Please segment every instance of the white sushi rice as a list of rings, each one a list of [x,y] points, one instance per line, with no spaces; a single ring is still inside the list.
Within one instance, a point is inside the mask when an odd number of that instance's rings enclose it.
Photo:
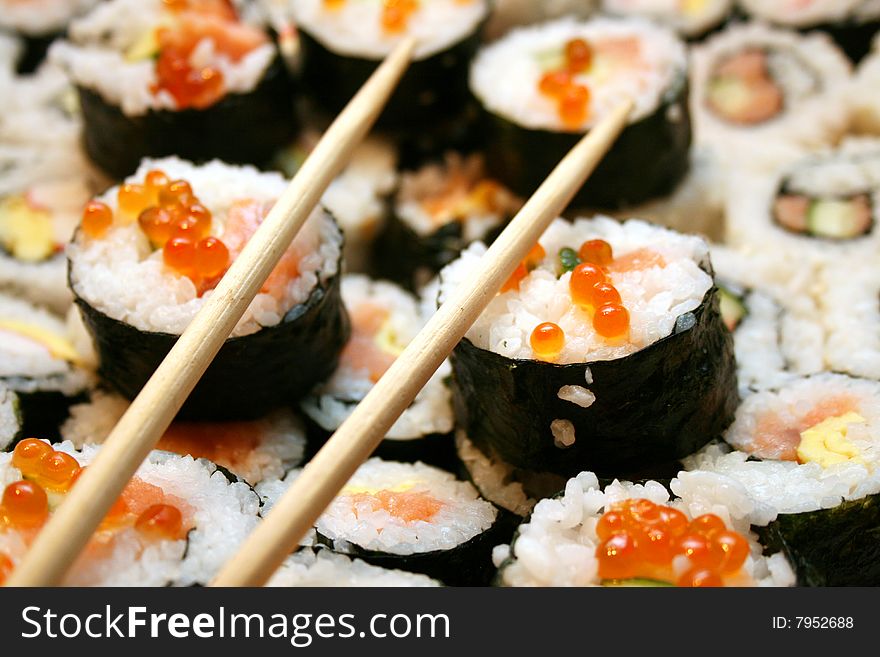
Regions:
[[[189,278],[165,268],[161,250],[154,250],[136,222],[112,227],[101,239],[89,239],[81,234],[68,249],[73,290],[91,305],[110,317],[127,323],[141,330],[180,334],[211,295],[212,290],[199,297],[195,286]],[[288,283],[282,300],[263,292],[256,295],[233,332],[233,336],[249,335],[264,327],[277,325],[293,306],[305,302],[314,288],[337,274],[342,237],[332,219],[320,209],[316,209],[296,237],[291,248],[301,255],[298,265],[299,274]],[[174,157],[155,160],[146,159],[128,182],[141,182],[149,170],[161,168],[171,179],[183,178],[191,184],[194,193],[213,214],[212,234],[228,242],[224,229],[227,214],[234,202],[248,199],[269,203],[274,202],[287,187],[287,181],[278,173],[262,173],[252,166],[230,166],[216,160],[199,167]],[[116,211],[117,206],[115,186],[98,198]]]
[[[555,131],[571,131],[563,125],[554,101],[539,92],[538,85],[547,68],[546,60],[561,52],[568,40],[578,38],[597,43],[596,59],[601,57],[602,40],[636,38],[640,44],[638,57],[626,67],[611,70],[596,63],[589,70],[574,77],[574,81],[587,86],[591,93],[588,116],[580,130],[586,130],[604,117],[625,98],[633,98],[635,105],[629,120],[634,123],[653,113],[661,104],[664,95],[676,80],[687,74],[687,55],[685,46],[671,31],[640,19],[627,20],[598,18],[583,23],[569,17],[545,23],[516,29],[500,40],[482,49],[473,62],[470,75],[471,89],[485,109],[525,128]]]
[[[18,397],[15,392],[11,390],[4,384],[0,381],[0,450],[6,449],[18,435],[21,428],[21,422]]]
[[[713,285],[712,277],[699,266],[708,261],[708,245],[700,237],[683,235],[635,219],[621,223],[602,216],[592,219],[578,219],[571,223],[560,219],[553,222],[539,241],[547,256],[520,284],[519,289],[496,295],[465,336],[478,347],[492,351],[508,358],[531,359],[533,355],[528,338],[536,326],[544,322],[554,322],[564,330],[566,342],[557,362],[567,364],[620,358],[640,350],[671,334],[678,317],[696,309]],[[610,277],[630,315],[630,339],[619,344],[606,341],[594,331],[589,315],[572,302],[569,290],[570,272],[557,277],[558,251],[564,247],[577,249],[585,240],[599,238],[610,243],[616,258],[646,246],[660,254],[667,266],[614,274]],[[480,243],[475,243],[441,273],[440,302],[445,301],[457,285],[471,274],[486,248]]]
[[[456,480],[453,474],[421,463],[409,464],[383,461],[372,457],[362,465],[316,523],[317,531],[332,542],[335,551],[348,552],[352,544],[362,549],[398,555],[409,555],[454,549],[489,529],[496,521],[497,511],[492,504],[480,498],[472,484]],[[360,492],[371,493],[382,490],[426,494],[443,504],[429,521],[420,520],[406,521],[393,515],[383,508],[373,509],[369,502],[359,502],[351,496]]]
[[[880,36],[876,36],[873,41],[871,51],[860,63],[849,89],[848,100],[851,116],[852,129],[856,132],[870,134],[880,134],[880,95],[877,91],[880,86]]]
[[[489,40],[497,39],[516,26],[531,24],[566,15],[581,18],[587,18],[595,11],[598,5],[598,0],[543,0],[539,3],[532,0],[495,0],[490,18],[486,30],[486,35]]]
[[[224,461],[218,458],[215,462],[252,485],[264,480],[282,478],[287,471],[300,464],[304,456],[306,439],[303,427],[291,412],[282,410],[256,421],[231,423],[243,431],[247,431],[258,440],[255,448],[247,454],[239,454],[239,450],[234,448],[235,462]],[[85,445],[102,444],[128,407],[130,402],[119,395],[96,389],[89,402],[72,405],[68,417],[59,429],[62,439],[70,441],[78,449]]]
[[[98,4],[99,0],[0,0],[0,28],[15,31],[33,37],[47,36],[63,30],[70,20]]]
[[[345,306],[351,311],[364,303],[379,306],[389,311],[388,324],[381,330],[394,338],[393,343],[402,350],[415,336],[427,320],[422,316],[416,298],[396,285],[385,281],[374,281],[363,275],[346,275],[342,282],[342,295]],[[451,393],[443,381],[452,373],[449,363],[445,361],[388,432],[386,438],[397,440],[415,439],[433,434],[447,434],[453,429]],[[324,429],[331,432],[337,429],[374,385],[368,371],[355,369],[343,363],[331,377],[302,402],[302,410]]]
[[[747,520],[742,515],[742,503],[750,503],[744,489],[725,491],[734,495],[715,495],[710,504],[692,494],[692,480],[673,480],[671,485],[684,499],[671,499],[668,491],[659,483],[652,481],[642,484],[615,481],[602,490],[594,473],[583,472],[568,481],[561,497],[539,501],[528,521],[520,526],[518,536],[510,549],[497,552],[499,557],[507,557],[500,571],[502,583],[508,586],[594,586],[601,584],[598,575],[598,564],[595,554],[600,541],[594,531],[605,507],[627,499],[643,498],[659,504],[672,506],[692,517],[709,512],[716,513],[730,527],[742,533],[748,532]],[[740,585],[775,586],[793,586],[795,581],[794,574],[782,555],[761,556],[761,548],[754,535],[747,535],[752,550],[743,567]]]
[[[602,0],[601,7],[603,11],[613,15],[628,16],[642,16],[668,26],[685,37],[697,37],[722,23],[730,12],[733,5],[733,0],[707,0],[696,3],[683,3],[679,0]]]
[[[162,489],[164,493],[182,499],[192,510],[193,528],[184,540],[165,540],[148,544],[142,542],[133,528],[126,528],[115,534],[115,540],[109,555],[100,559],[81,557],[64,580],[64,584],[74,586],[150,586],[206,584],[258,523],[258,498],[248,486],[242,483],[230,483],[210,462],[159,452],[152,452],[136,473],[137,478]],[[18,563],[27,549],[16,532],[0,532],[0,549]],[[21,479],[19,471],[11,465],[12,453],[0,453],[0,487]],[[83,466],[93,462],[99,448],[87,446],[80,453],[68,442],[53,446],[71,455]]]
[[[848,19],[859,21],[866,21],[880,17],[880,3],[875,0],[739,0],[740,5],[751,17],[795,28],[806,28],[823,24],[844,22]]]
[[[302,29],[335,54],[366,59],[381,59],[399,43],[401,35],[390,35],[383,30],[381,20],[383,5],[382,0],[346,0],[340,8],[328,8],[323,0],[290,0],[289,6],[294,22]],[[433,0],[419,3],[419,8],[408,17],[405,33],[418,39],[414,56],[417,61],[444,51],[473,34],[487,16],[489,8],[488,0]]]
[[[316,551],[304,549],[287,558],[266,585],[272,587],[432,587],[443,586],[440,582],[423,575],[373,566],[363,561],[322,549]]]
[[[151,110],[177,110],[177,103],[172,95],[164,89],[154,93],[151,88],[158,81],[153,57],[132,60],[125,55],[154,30],[169,21],[169,14],[163,7],[163,0],[110,0],[101,3],[87,15],[73,22],[70,28],[69,39],[54,43],[49,52],[50,60],[65,69],[77,85],[96,91],[108,102],[120,108],[128,116],[144,115]],[[243,94],[255,89],[276,55],[276,48],[269,42],[257,47],[236,62],[216,50],[212,39],[203,39],[190,55],[190,64],[195,67],[212,66],[222,72],[226,93]]]

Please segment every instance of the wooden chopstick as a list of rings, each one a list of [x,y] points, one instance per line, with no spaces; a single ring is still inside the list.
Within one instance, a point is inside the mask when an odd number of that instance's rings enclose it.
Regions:
[[[553,220],[562,212],[615,140],[626,123],[632,107],[631,102],[623,102],[586,136],[561,162],[487,251],[478,268],[437,312],[307,466],[281,499],[212,582],[212,586],[256,586],[265,583],[354,473],[376,447],[396,420],[410,404]]]
[[[330,127],[207,301],[115,427],[93,462],[40,533],[8,581],[9,586],[45,586],[57,584],[80,553],[107,512],[170,423],[306,220],[319,202],[323,193],[376,120],[410,62],[416,41],[407,37],[383,62]]]

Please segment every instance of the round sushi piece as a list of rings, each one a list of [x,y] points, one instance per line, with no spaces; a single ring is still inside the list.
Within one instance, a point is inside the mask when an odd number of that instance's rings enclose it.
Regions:
[[[827,35],[817,33],[805,35],[756,23],[737,23],[712,37],[693,51],[691,78],[691,107],[697,144],[708,146],[725,165],[737,161],[749,162],[752,167],[772,165],[803,148],[809,148],[831,143],[845,131],[848,121],[845,90],[850,80],[851,63]]]
[[[34,71],[44,59],[48,48],[55,38],[63,34],[71,20],[85,13],[97,4],[100,0],[0,0],[0,30],[14,32],[23,39],[23,50],[19,57],[17,67],[19,72],[26,73]]]
[[[253,486],[266,479],[282,478],[287,472],[301,463],[305,452],[305,431],[300,421],[288,410],[280,410],[258,420],[231,422],[200,422],[174,421],[157,442],[156,449],[212,461]],[[102,444],[128,407],[129,401],[118,395],[96,389],[87,403],[72,405],[68,418],[60,428],[61,437],[80,449],[87,444]]]
[[[137,471],[63,581],[68,586],[185,586],[206,584],[257,523],[258,498],[246,484],[232,482],[210,462],[153,451]],[[13,452],[0,454],[0,483],[3,487],[3,506],[9,525],[0,535],[0,561],[11,566],[0,571],[4,579],[21,560],[43,525],[62,501],[83,470],[96,458],[98,447],[87,447],[78,452],[69,442],[53,444],[30,437],[18,444]]]
[[[443,267],[456,259],[465,246],[475,241],[490,242],[522,206],[522,201],[486,174],[482,156],[478,154],[466,156],[449,151],[442,162],[431,162],[414,171],[402,173],[391,216],[384,232],[376,242],[376,265],[380,273],[408,287],[421,288]]]
[[[402,3],[389,3],[378,0],[292,0],[289,4],[300,38],[300,51],[303,79],[312,97],[323,110],[333,115],[341,110],[386,55],[390,53],[404,35],[413,35],[418,41],[413,61],[379,120],[384,126],[413,132],[432,131],[451,117],[458,117],[468,98],[466,79],[467,67],[478,46],[482,27],[488,15],[490,3],[486,0],[414,0]]]
[[[639,19],[597,19],[584,22],[567,18],[515,30],[480,51],[470,70],[470,87],[484,110],[488,171],[517,193],[528,197],[576,142],[626,96],[636,101],[627,127],[573,201],[576,206],[614,209],[634,205],[669,194],[687,174],[691,136],[688,106],[687,56],[685,45],[669,30]]]
[[[199,167],[174,157],[161,160],[146,160],[134,176],[86,205],[80,229],[68,250],[70,284],[100,358],[102,377],[123,395],[133,399],[212,292],[218,280],[245,246],[287,184],[282,176],[214,161]],[[300,231],[183,407],[183,419],[256,419],[281,406],[295,402],[333,371],[350,329],[339,291],[342,236],[331,216],[318,208]]]
[[[301,404],[302,411],[318,426],[315,437],[321,443],[344,422],[426,322],[415,297],[392,283],[372,280],[362,275],[346,275],[342,281],[342,298],[351,320],[351,336],[339,359],[339,366],[330,378],[314,390]],[[445,382],[450,373],[449,364],[444,364],[437,371],[390,430],[376,453],[386,458],[408,461],[419,460],[444,465],[455,459],[452,437],[453,419],[450,392]]]
[[[711,471],[745,487],[755,502],[750,521],[759,528],[767,547],[781,548],[796,567],[800,583],[814,586],[875,585],[880,581],[880,549],[873,535],[880,520],[880,407],[880,383],[829,372],[795,380],[775,391],[760,392],[745,398],[725,438],[730,447],[711,445],[684,463],[688,469]]]
[[[800,267],[825,264],[834,265],[848,259],[866,263],[875,257],[880,241],[880,205],[880,139],[850,137],[833,149],[827,148],[768,171],[739,171],[732,176],[727,203],[727,242],[736,245],[760,244],[762,249],[775,251],[778,257]]]
[[[699,39],[721,26],[727,19],[732,10],[733,0],[699,0],[695,2],[684,2],[678,0],[602,0],[601,7],[604,12],[612,15],[630,17],[638,16],[650,19],[673,29],[684,38],[691,40]]]
[[[355,559],[323,549],[304,549],[287,558],[283,564],[266,584],[271,587],[431,587],[443,586],[440,582],[423,575],[373,566],[359,559]]]
[[[818,373],[824,369],[825,332],[820,308],[809,292],[817,272],[806,267],[798,271],[779,267],[776,255],[740,252],[723,246],[713,246],[711,250],[712,261],[720,294],[720,307],[724,323],[733,335],[740,392],[744,395],[752,391],[777,387],[799,375]]]
[[[21,433],[21,417],[18,397],[16,393],[8,388],[4,383],[0,383],[0,450],[4,450],[14,443]]]
[[[605,216],[591,220],[555,221],[459,343],[452,355],[454,407],[458,423],[478,447],[517,467],[569,476],[590,466],[605,476],[614,476],[677,460],[699,448],[729,425],[738,400],[732,338],[721,319],[718,292],[713,283],[707,245],[700,237],[683,235],[633,219],[621,224]],[[440,302],[472,271],[485,248],[478,242],[441,273]]]
[[[558,497],[539,502],[528,521],[522,524],[512,544],[497,548],[494,557],[499,566],[498,583],[504,586],[625,586],[629,587],[792,586],[795,577],[782,555],[765,557],[743,518],[742,507],[750,502],[744,489],[728,489],[725,500],[719,495],[707,506],[708,495],[693,495],[694,481],[689,481],[681,497],[672,498],[666,487],[655,481],[638,484],[616,481],[602,488],[595,473],[583,472],[566,483],[564,490]],[[672,481],[673,491],[683,487],[677,479]]]
[[[193,160],[223,159],[230,162],[264,163],[270,159],[279,144],[290,140],[295,127],[288,73],[265,29],[242,19],[232,4],[224,0],[191,0],[169,3],[159,0],[109,0],[72,24],[68,40],[53,45],[49,58],[65,69],[78,88],[85,125],[85,146],[93,161],[117,179],[133,173],[142,158],[175,154]]]
[[[0,294],[0,382],[18,395],[24,433],[31,435],[57,435],[58,426],[67,414],[68,406],[82,397],[94,383],[94,374],[84,363],[82,354],[74,347],[70,333],[64,321],[59,317],[22,299]]]
[[[388,461],[373,457],[362,465],[316,523],[316,543],[375,566],[421,573],[450,585],[486,585],[492,577],[491,549],[497,542],[497,510],[494,505],[482,499],[470,483],[457,480],[453,474],[418,462],[413,464]],[[264,498],[264,512],[287,487],[266,482],[257,489]]]
[[[740,6],[749,17],[779,26],[803,31],[819,29],[829,34],[855,63],[861,60],[870,50],[872,40],[880,27],[880,5],[872,0],[739,0]]]

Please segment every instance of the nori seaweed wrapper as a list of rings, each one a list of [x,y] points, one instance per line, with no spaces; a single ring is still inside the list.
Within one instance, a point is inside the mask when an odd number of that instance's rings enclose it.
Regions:
[[[106,101],[97,93],[80,85],[78,89],[84,120],[84,140],[86,149],[92,160],[113,177],[120,179],[134,172],[143,158],[173,155],[196,162],[217,158],[230,163],[264,164],[269,162],[280,144],[289,143],[296,131],[291,81],[281,58],[276,57],[255,89],[245,94],[228,94],[221,100],[205,109],[165,110],[151,110],[142,115],[128,116],[118,107]]]
[[[34,73],[44,61],[49,48],[55,40],[64,36],[66,32],[62,31],[56,33],[52,33],[45,35],[34,36],[23,34],[19,34],[24,47],[16,64],[16,72],[21,75]]]
[[[731,423],[739,400],[732,338],[720,315],[718,289],[713,286],[696,310],[679,316],[672,334],[631,355],[614,360],[562,365],[538,361],[511,359],[477,347],[465,337],[451,355],[454,374],[453,399],[458,423],[476,445],[486,452],[491,450],[515,467],[572,476],[587,469],[608,478],[643,470],[661,463],[669,463],[694,452],[718,435]],[[563,385],[587,386],[597,399],[585,409],[556,396]],[[566,449],[555,446],[550,426],[556,418],[573,422],[576,442]],[[585,384],[587,367],[592,372],[592,383]]]
[[[828,33],[840,47],[853,63],[857,64],[871,52],[873,40],[880,29],[880,20],[860,22],[853,20],[843,22],[828,24],[819,28]]]
[[[795,569],[799,585],[815,587],[824,586],[880,586],[880,494],[873,494],[858,500],[845,501],[833,508],[793,514],[781,514],[766,527],[753,527],[768,552],[782,551]]]
[[[691,122],[688,106],[688,82],[683,74],[665,91],[656,110],[644,118],[627,126],[572,202],[573,206],[613,210],[632,206],[670,194],[684,178],[690,167]],[[486,110],[484,115],[487,144],[487,166],[489,173],[521,196],[529,197],[582,137],[582,133],[557,132],[524,128],[503,117]]]
[[[337,367],[339,356],[350,335],[350,322],[342,301],[340,287],[341,276],[339,272],[327,280],[320,280],[305,301],[289,310],[278,325],[263,328],[256,333],[227,339],[183,406],[177,418],[196,420],[234,420],[257,419],[275,408],[290,405],[309,392],[314,385],[329,377]],[[100,359],[99,373],[106,382],[128,399],[134,399],[180,336],[159,332],[143,331],[104,314],[78,295],[71,280],[75,299]]]

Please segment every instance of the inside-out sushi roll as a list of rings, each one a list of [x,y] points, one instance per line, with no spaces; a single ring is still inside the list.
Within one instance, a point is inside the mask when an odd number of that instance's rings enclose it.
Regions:
[[[94,382],[94,376],[90,369],[84,366],[82,354],[73,345],[68,327],[61,318],[24,300],[0,294],[0,382],[18,395],[25,432],[31,435],[56,435],[59,423],[66,417],[68,406],[85,394]]]
[[[244,483],[232,483],[210,462],[153,451],[114,504],[81,555],[68,572],[63,584],[78,586],[153,586],[206,584],[257,523],[258,500],[256,494]],[[90,446],[79,452],[68,443],[55,444],[31,438],[19,442],[12,453],[0,453],[0,483],[3,487],[2,506],[8,525],[0,535],[0,580],[5,579],[23,557],[43,525],[65,497],[83,469],[94,460],[98,449]]]
[[[251,237],[288,183],[277,173],[259,173],[251,167],[234,167],[216,161],[199,167],[176,158],[144,162],[135,175],[88,204],[74,242],[68,248],[71,288],[97,348],[104,380],[130,399],[135,396],[212,292],[217,282]],[[332,217],[319,208],[309,219],[253,301],[184,406],[183,413],[192,419],[257,419],[273,408],[294,402],[335,369],[337,357],[348,337],[348,320],[338,292],[342,237]]]
[[[453,117],[459,117],[467,99],[466,75],[467,67],[478,46],[482,26],[488,14],[490,3],[486,0],[412,0],[390,3],[377,0],[291,0],[289,6],[300,36],[300,51],[303,79],[311,95],[324,110],[334,115],[346,104],[380,62],[399,42],[404,35],[412,35],[418,40],[413,61],[379,120],[387,126],[409,130],[433,130]]]
[[[735,451],[712,445],[685,462],[687,468],[714,472],[744,485],[756,503],[750,522],[759,527],[768,546],[782,549],[796,568],[801,583],[812,585],[878,585],[880,548],[872,534],[880,518],[880,469],[876,466],[880,453],[880,383],[827,373],[795,380],[776,391],[759,392],[745,399],[724,439]]]
[[[279,410],[261,419],[249,421],[215,422],[197,422],[177,421],[172,423],[156,444],[156,449],[210,461],[253,485],[265,479],[281,478],[290,470],[300,464],[305,453],[305,432],[299,420],[289,410]],[[98,390],[92,394],[89,402],[73,405],[70,409],[70,415],[60,429],[62,439],[70,442],[79,449],[86,445],[102,444],[127,408],[129,401],[120,396]]]
[[[69,22],[74,18],[84,13],[97,4],[100,0],[0,0],[0,30],[14,32],[23,38],[24,48],[18,61],[18,70],[23,73],[32,72],[43,59],[49,46],[54,39],[64,32]]]
[[[452,354],[454,403],[457,420],[477,446],[520,468],[570,475],[590,466],[608,477],[675,460],[696,450],[728,425],[738,400],[732,340],[722,321],[708,258],[708,247],[700,237],[682,235],[636,220],[620,223],[602,216],[593,220],[556,221],[477,320]],[[441,302],[472,269],[485,247],[474,245],[441,273]]]
[[[233,162],[263,163],[269,160],[279,144],[287,142],[293,133],[294,119],[286,70],[264,28],[243,19],[228,0],[190,0],[170,3],[159,0],[109,0],[72,24],[68,41],[55,43],[49,57],[66,70],[78,88],[85,124],[85,145],[93,161],[118,179],[133,172],[142,158],[175,154],[192,160],[219,158]]]
[[[694,50],[691,78],[691,104],[697,144],[709,145],[721,161],[741,160],[753,166],[776,162],[801,148],[819,146],[833,142],[847,127],[846,95],[844,91],[851,75],[851,65],[839,48],[824,34],[801,35],[790,31],[772,28],[760,23],[733,24]]]
[[[12,444],[19,437],[21,430],[21,416],[18,397],[15,392],[11,390],[4,384],[0,382],[0,450],[4,450]]]
[[[603,489],[593,472],[584,472],[567,482],[564,492],[556,498],[539,502],[528,521],[521,525],[512,545],[498,548],[494,557],[499,564],[498,583],[505,586],[680,586],[688,587],[789,586],[795,582],[790,567],[779,554],[768,558],[761,556],[761,547],[748,533],[748,524],[743,522],[738,491],[730,491],[729,505],[717,504],[708,509],[685,498],[672,498],[664,486],[654,481],[638,484],[615,481]],[[672,485],[678,489],[679,481],[673,480]]]
[[[612,15],[625,16],[641,16],[668,26],[687,39],[699,39],[720,26],[728,17],[733,7],[733,0],[699,0],[695,2],[676,0],[602,0],[601,5],[602,10]]]
[[[687,57],[685,46],[671,31],[639,19],[598,19],[582,22],[567,18],[515,30],[481,50],[471,68],[470,87],[485,111],[488,171],[519,194],[530,195],[577,140],[627,96],[636,102],[629,123],[573,202],[580,207],[616,208],[630,206],[670,193],[687,173],[691,132],[688,108]]]
[[[430,587],[442,586],[441,583],[423,575],[373,566],[359,559],[355,559],[324,549],[305,549],[299,551],[287,559],[266,584],[271,587]]]
[[[491,549],[498,542],[494,531],[497,514],[496,507],[481,498],[471,484],[458,480],[450,473],[421,463],[407,464],[372,458],[362,465],[316,523],[317,540],[335,551],[359,558],[373,565],[422,573],[451,585],[486,585],[492,576]]]
[[[324,439],[339,427],[420,330],[426,321],[416,300],[413,296],[392,283],[372,280],[362,275],[346,275],[342,281],[342,298],[351,320],[351,336],[339,359],[339,367],[327,381],[316,388],[301,404],[302,411],[319,427],[317,438]],[[409,461],[419,459],[443,465],[453,460],[451,394],[444,381],[450,374],[449,364],[443,364],[389,431],[377,453],[386,458]]]
[[[872,40],[880,27],[880,5],[871,0],[739,0],[740,6],[750,17],[783,27],[801,30],[810,30],[819,29],[830,34],[851,59],[857,62],[869,52]]]
[[[421,287],[443,267],[453,261],[469,243],[479,240],[489,243],[521,206],[522,201],[486,174],[482,157],[476,154],[467,157],[451,152],[446,155],[443,163],[431,162],[413,172],[402,172],[389,223],[376,243],[376,265],[381,273],[407,286]]]

